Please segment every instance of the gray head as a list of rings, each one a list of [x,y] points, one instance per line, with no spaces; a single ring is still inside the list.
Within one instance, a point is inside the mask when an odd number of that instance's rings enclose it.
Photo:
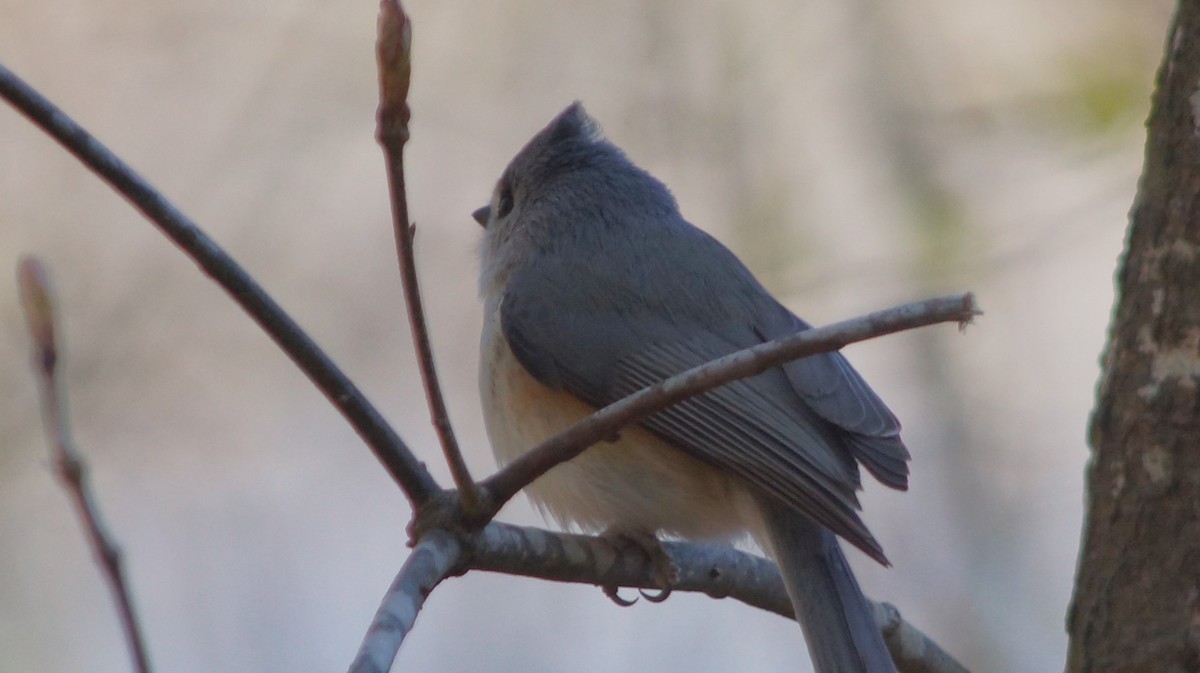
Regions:
[[[510,274],[533,255],[560,241],[577,241],[606,227],[626,225],[637,220],[679,216],[676,204],[665,185],[634,165],[618,147],[605,139],[597,122],[587,114],[581,103],[575,102],[559,114],[515,155],[496,184],[489,205],[477,209],[472,215],[486,230],[481,249],[482,262],[481,293],[487,295],[502,288]]]

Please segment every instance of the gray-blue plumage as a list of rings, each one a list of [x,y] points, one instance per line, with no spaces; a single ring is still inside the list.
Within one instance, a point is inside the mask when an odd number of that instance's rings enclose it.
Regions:
[[[810,328],[776,301],[727,248],[683,219],[669,190],[600,136],[595,124],[577,103],[563,112],[517,154],[499,181],[491,204],[474,215],[486,228],[481,286],[488,306],[480,384],[496,456],[510,458],[574,418],[684,370],[741,349]],[[730,520],[752,532],[779,564],[818,673],[894,673],[894,666],[834,534],[886,565],[884,552],[858,516],[859,464],[891,488],[906,489],[909,453],[899,438],[899,422],[841,354],[835,353],[810,357],[718,388],[657,413],[641,423],[650,432],[596,448],[546,475],[539,497],[561,519],[592,524],[687,530],[703,535],[728,529]],[[754,514],[743,520],[743,496],[748,494]]]
[[[683,219],[667,187],[631,163],[618,148],[594,136],[568,116],[546,130],[554,144],[554,160],[538,164],[536,170],[513,171],[538,186],[525,196],[525,209],[556,215],[563,221],[539,227],[538,249],[508,281],[500,311],[504,333],[520,362],[541,382],[567,391],[600,408],[651,383],[729,353],[810,327],[777,302],[727,248]],[[727,469],[792,506],[885,564],[884,553],[857,515],[860,483],[855,458],[891,488],[906,488],[908,453],[899,437],[899,422],[841,354],[814,356],[717,389],[653,416],[642,424],[696,457]],[[571,194],[571,203],[545,204],[560,194]],[[625,203],[612,204],[614,193]]]

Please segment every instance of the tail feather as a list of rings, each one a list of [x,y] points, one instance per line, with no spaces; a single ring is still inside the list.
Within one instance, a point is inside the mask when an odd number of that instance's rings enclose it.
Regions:
[[[780,568],[817,673],[895,673],[896,669],[873,617],[871,608],[861,591],[833,534],[798,514],[774,503],[761,503],[769,540],[765,541]]]

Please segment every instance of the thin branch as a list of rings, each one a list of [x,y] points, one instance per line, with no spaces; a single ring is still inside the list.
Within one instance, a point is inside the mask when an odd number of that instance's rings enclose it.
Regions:
[[[388,673],[404,640],[413,627],[418,614],[428,596],[437,585],[460,566],[465,551],[455,536],[443,531],[434,531],[422,538],[407,559],[385,595],[354,660],[347,673]]]
[[[431,417],[453,479],[462,496],[463,507],[472,512],[478,503],[477,491],[455,437],[438,379],[419,288],[414,251],[415,225],[410,225],[406,194],[403,152],[410,135],[409,127],[410,111],[407,102],[411,72],[411,23],[398,0],[381,0],[376,50],[380,90],[380,103],[377,116],[377,139],[384,150],[393,216],[393,226],[401,277],[411,332]]]
[[[517,492],[553,467],[573,458],[590,446],[611,437],[623,427],[641,420],[673,404],[735,380],[755,375],[792,360],[839,349],[851,343],[942,322],[956,322],[964,326],[981,313],[971,292],[911,303],[825,326],[806,330],[797,334],[736,352],[678,374],[626,397],[575,423],[532,449],[480,484],[493,514]]]
[[[148,673],[151,669],[145,644],[123,568],[122,555],[120,549],[101,521],[99,509],[88,479],[86,466],[71,436],[65,400],[56,373],[59,351],[56,338],[54,298],[45,269],[37,259],[27,257],[21,260],[18,270],[18,280],[21,297],[33,343],[32,363],[39,378],[43,419],[57,474],[73,503],[82,522],[89,542],[111,590],[135,671],[139,673]]]
[[[217,282],[276,342],[342,414],[370,447],[416,508],[441,489],[430,474],[362,393],[350,380],[275,301],[223,249],[133,170],[61,110],[5,67],[0,64],[0,95],[55,139],[116,191],[127,199]]]

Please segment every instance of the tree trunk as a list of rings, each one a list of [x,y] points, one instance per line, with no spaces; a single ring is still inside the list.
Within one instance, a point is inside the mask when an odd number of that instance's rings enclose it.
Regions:
[[[1118,273],[1118,294],[1091,430],[1092,457],[1087,476],[1088,506],[1075,593],[1068,620],[1069,642],[1068,673],[1200,671],[1200,393],[1200,117],[1200,0],[1181,0],[1169,35],[1150,114],[1143,175],[1133,209],[1126,250]]]

